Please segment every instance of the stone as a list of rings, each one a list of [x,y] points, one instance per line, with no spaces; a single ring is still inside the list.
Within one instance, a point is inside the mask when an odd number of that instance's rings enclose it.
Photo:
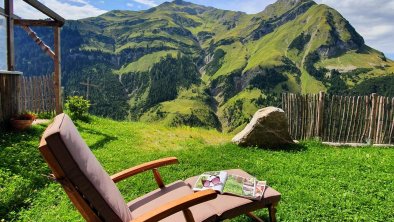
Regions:
[[[295,144],[288,131],[288,126],[286,117],[284,112],[282,109],[274,107],[267,107],[257,111],[248,125],[239,133],[232,139],[232,142],[238,145],[243,146],[256,146],[262,148],[277,148],[282,147],[285,145]]]

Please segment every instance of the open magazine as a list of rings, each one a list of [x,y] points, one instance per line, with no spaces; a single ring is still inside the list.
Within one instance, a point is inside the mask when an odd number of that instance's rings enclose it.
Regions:
[[[255,199],[260,200],[263,196],[267,186],[266,181],[259,181],[252,177],[253,178],[248,179],[241,176],[230,174],[224,171],[213,171],[211,172],[206,172],[200,175],[193,188],[194,191],[198,191],[208,189],[213,189],[221,193],[225,193],[238,196],[243,197],[250,199]]]

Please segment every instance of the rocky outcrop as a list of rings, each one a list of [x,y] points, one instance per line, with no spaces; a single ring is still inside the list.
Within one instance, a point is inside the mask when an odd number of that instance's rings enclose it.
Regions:
[[[238,145],[243,146],[256,146],[262,148],[274,148],[281,147],[285,145],[294,144],[294,142],[289,134],[288,130],[288,126],[285,114],[283,110],[279,108],[273,107],[268,107],[259,110],[255,113],[250,123],[246,126],[244,130],[237,134],[232,140],[232,142]]]
[[[253,40],[256,40],[272,32],[278,27],[290,21],[294,20],[297,16],[301,15],[306,12],[309,8],[316,4],[314,1],[308,1],[288,11],[279,17],[277,19],[276,17],[271,19],[267,21],[266,20],[262,21],[258,28],[253,31],[249,37]]]

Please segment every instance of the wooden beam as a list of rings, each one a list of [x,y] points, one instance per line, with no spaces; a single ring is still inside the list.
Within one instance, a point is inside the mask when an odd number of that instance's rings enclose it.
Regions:
[[[39,20],[21,19],[15,19],[14,22],[15,25],[24,26],[48,26],[57,27],[61,27],[62,25],[60,22],[51,20]]]
[[[60,22],[61,26],[60,27],[64,25],[65,21],[65,19],[47,7],[38,1],[36,0],[22,0],[32,6],[49,17],[55,20],[56,21]]]
[[[50,48],[50,47],[45,44],[37,35],[30,27],[26,26],[21,26],[28,34],[41,49],[54,60],[55,60],[55,54]]]
[[[13,15],[14,8],[13,4],[13,0],[6,0],[4,1],[5,5],[5,14],[7,15],[6,19],[7,29],[7,60],[8,70],[10,71],[14,71],[15,69],[15,62],[14,43],[14,24]]]
[[[61,57],[60,36],[60,27],[54,27],[54,46],[55,50],[54,69],[54,79],[55,95],[56,109],[56,113],[59,114],[63,112],[62,102],[61,97]]]
[[[81,85],[85,85],[87,88],[86,95],[86,99],[89,100],[89,95],[91,85],[93,87],[99,88],[97,87],[99,87],[98,85],[90,84],[90,79],[88,76],[87,81],[86,83],[82,82],[80,82]]]

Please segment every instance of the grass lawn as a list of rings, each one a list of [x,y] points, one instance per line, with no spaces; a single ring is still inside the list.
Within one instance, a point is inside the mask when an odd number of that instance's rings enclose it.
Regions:
[[[166,183],[196,175],[205,171],[236,168],[241,168],[260,179],[267,180],[270,185],[282,193],[282,199],[279,205],[277,215],[279,221],[394,221],[394,149],[365,147],[361,148],[353,148],[343,147],[339,148],[329,147],[313,141],[303,142],[299,150],[283,151],[276,151],[251,148],[242,148],[228,143],[232,136],[214,131],[184,127],[180,128],[168,128],[163,126],[121,122],[93,117],[92,123],[78,122],[78,127],[82,135],[106,170],[111,174],[140,163],[163,157],[174,156],[179,158],[181,164],[162,168],[161,173]],[[49,170],[39,155],[37,147],[40,134],[44,131],[44,126],[36,126],[24,134],[4,133],[0,134],[0,219],[7,221],[82,221],[82,218],[72,205],[60,185],[45,178],[42,174],[48,174]],[[121,192],[127,201],[142,195],[156,188],[152,173],[145,173],[126,180],[118,184]],[[267,210],[261,210],[256,213],[266,218]],[[242,216],[234,219],[236,221],[249,221]]]

